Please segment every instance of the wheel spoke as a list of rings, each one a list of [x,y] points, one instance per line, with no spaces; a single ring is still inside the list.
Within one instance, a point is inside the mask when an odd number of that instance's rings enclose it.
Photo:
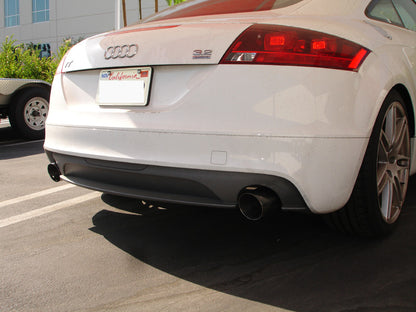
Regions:
[[[392,207],[392,202],[393,190],[392,181],[389,179],[381,193],[381,197],[380,195],[381,201],[380,203],[381,207],[381,212],[383,216],[387,222],[391,219]]]
[[[394,136],[396,128],[396,119],[397,113],[395,105],[392,105],[391,107],[386,114],[384,130],[386,136],[389,143],[389,148],[394,140]]]
[[[397,120],[397,122],[395,128],[397,132],[395,133],[394,133],[392,145],[392,152],[396,154],[398,154],[398,153],[403,146],[404,141],[407,136],[408,126],[407,127],[407,122],[405,118],[401,118]]]
[[[397,173],[397,180],[399,184],[401,196],[401,201],[403,201],[404,202],[407,189],[407,185],[409,177],[409,167],[407,166],[399,169]]]
[[[387,164],[382,165],[380,163],[377,169],[377,186],[378,194],[381,194],[385,188],[390,178],[387,169]]]
[[[392,204],[395,206],[401,206],[402,202],[404,201],[403,190],[403,186],[401,182],[397,176],[392,182],[393,182],[393,200]]]
[[[389,156],[390,143],[386,132],[382,130],[380,137],[378,153],[378,161],[381,162],[388,162]]]

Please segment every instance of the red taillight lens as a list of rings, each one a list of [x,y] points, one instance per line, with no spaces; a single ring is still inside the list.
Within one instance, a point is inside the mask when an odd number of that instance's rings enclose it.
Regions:
[[[273,25],[255,24],[247,29],[237,38],[221,60],[220,64],[263,64],[318,67],[357,71],[362,63],[371,51],[353,42],[334,36],[319,32],[291,27],[285,26]]]

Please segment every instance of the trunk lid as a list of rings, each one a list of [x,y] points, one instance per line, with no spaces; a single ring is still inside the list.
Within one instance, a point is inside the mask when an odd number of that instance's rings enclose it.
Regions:
[[[64,60],[62,72],[67,72],[92,69],[98,69],[139,66],[156,65],[208,64],[217,64],[238,35],[253,23],[196,23],[163,25],[139,25],[89,38],[80,43],[71,49]]]

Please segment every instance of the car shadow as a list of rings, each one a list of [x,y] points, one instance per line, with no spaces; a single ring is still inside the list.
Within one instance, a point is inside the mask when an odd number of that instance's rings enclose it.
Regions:
[[[161,205],[107,195],[102,196],[104,203],[121,211],[102,210],[93,217],[94,226],[91,230],[105,237],[108,241],[137,259],[167,273],[208,288],[235,296],[298,312],[341,311],[414,311],[416,307],[414,296],[416,288],[416,241],[416,221],[416,178],[410,180],[409,193],[400,226],[392,235],[380,240],[371,240],[346,236],[332,231],[316,215],[298,214],[276,214],[263,221],[255,223],[244,220],[238,211],[173,205]]]
[[[8,122],[7,119],[0,119],[0,142],[8,140],[16,140],[20,139],[20,137],[19,133],[12,128]]]
[[[14,142],[10,142],[10,144],[3,144],[5,145],[0,144],[0,160],[12,159],[17,158],[40,154],[44,153],[43,145],[44,141],[43,140],[31,141],[25,141],[22,140]],[[19,143],[26,143],[24,144],[17,144]]]
[[[33,141],[22,138],[18,132],[14,130],[11,126],[6,126],[3,124],[0,128],[0,160],[6,159],[10,159],[28,156],[44,153],[43,144],[43,140],[39,140]],[[26,144],[19,144],[24,143]]]

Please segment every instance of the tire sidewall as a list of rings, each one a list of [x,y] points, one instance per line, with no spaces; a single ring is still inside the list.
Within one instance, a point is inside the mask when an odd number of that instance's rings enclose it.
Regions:
[[[14,98],[15,100],[14,105],[11,106],[9,110],[9,117],[11,125],[24,137],[28,139],[40,139],[44,138],[45,133],[45,129],[40,130],[36,130],[31,128],[26,124],[25,119],[25,108],[28,102],[35,98],[43,98],[47,102],[49,107],[49,92],[46,88],[38,87],[33,87],[20,91]]]

